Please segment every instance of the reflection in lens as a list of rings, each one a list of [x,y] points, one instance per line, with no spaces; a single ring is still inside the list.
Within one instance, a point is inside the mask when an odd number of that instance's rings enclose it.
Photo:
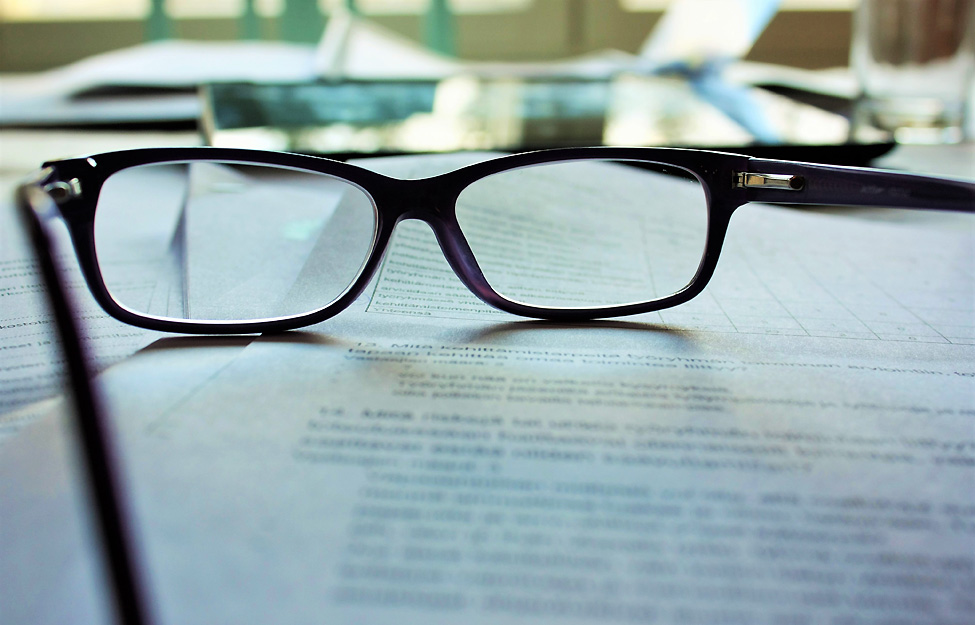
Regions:
[[[358,275],[373,244],[377,212],[370,197],[351,183],[326,175],[269,166],[197,161],[148,165],[122,170],[106,180],[98,200],[95,222],[96,254],[107,288],[115,300],[130,310],[155,316],[191,320],[252,320],[304,314],[324,307],[343,294]]]
[[[460,194],[456,208],[457,220],[487,281],[499,294],[511,300],[535,306],[577,308],[611,306],[662,299],[683,289],[695,276],[705,249],[708,229],[707,199],[702,184],[686,170],[629,161],[567,161],[501,172],[473,183]]]

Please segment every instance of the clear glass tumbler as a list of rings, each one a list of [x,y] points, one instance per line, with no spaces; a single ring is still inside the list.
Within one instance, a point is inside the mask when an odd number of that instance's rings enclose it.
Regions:
[[[908,143],[955,143],[965,139],[966,115],[972,95],[975,72],[975,0],[861,0],[854,17],[851,51],[851,66],[859,81],[861,92],[854,114],[854,135],[863,137],[873,128],[891,133],[896,141]]]

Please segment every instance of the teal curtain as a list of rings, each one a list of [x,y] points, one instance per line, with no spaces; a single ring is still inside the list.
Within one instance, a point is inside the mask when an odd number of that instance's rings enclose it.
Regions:
[[[150,6],[150,12],[146,22],[146,29],[145,38],[149,41],[156,41],[171,38],[170,24],[164,8],[165,0],[152,0]]]
[[[448,4],[448,0],[430,0],[430,5],[424,19],[424,41],[427,47],[434,51],[453,56],[456,55],[455,32],[455,25],[453,16]]]
[[[279,22],[280,28],[280,38],[285,41],[311,43],[319,41],[324,31],[325,19],[318,5],[318,0],[286,0]]]

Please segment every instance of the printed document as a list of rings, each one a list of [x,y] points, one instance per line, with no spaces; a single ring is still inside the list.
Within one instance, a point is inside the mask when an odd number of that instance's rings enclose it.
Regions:
[[[704,295],[676,309],[618,320],[564,325],[519,319],[490,309],[468,294],[446,266],[426,225],[404,222],[374,284],[351,308],[316,327],[241,343],[167,337],[99,377],[124,448],[127,477],[155,608],[162,623],[967,623],[975,613],[975,314],[975,220],[969,215],[870,210],[806,210],[749,204],[735,214],[717,273]],[[0,474],[12,477],[0,493],[0,524],[24,533],[3,539],[29,545],[29,530],[52,536],[79,516],[60,430],[45,420],[5,444]],[[7,562],[47,589],[43,600],[0,595],[0,601],[31,622],[84,622],[103,609],[92,599],[73,613],[64,607],[95,585],[93,546],[78,539],[45,541],[61,569],[43,569],[22,550],[0,545]],[[29,528],[14,501],[44,500],[46,521]],[[409,177],[423,158],[370,163]],[[51,457],[43,468],[13,461],[15,457]],[[402,276],[422,270],[423,280],[404,290]]]

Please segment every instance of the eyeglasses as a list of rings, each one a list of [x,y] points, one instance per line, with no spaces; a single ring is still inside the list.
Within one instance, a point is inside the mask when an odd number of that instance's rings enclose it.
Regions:
[[[748,201],[975,211],[975,183],[885,171],[772,160],[715,152],[682,149],[597,147],[560,149],[502,156],[424,179],[396,179],[350,164],[304,155],[221,148],[169,148],[130,150],[51,162],[17,193],[21,203],[39,202],[26,188],[43,190],[67,225],[83,274],[97,302],[115,319],[147,329],[188,333],[243,333],[279,331],[318,323],[340,312],[361,295],[377,271],[398,222],[414,218],[430,225],[451,268],[467,288],[490,306],[519,316],[576,321],[650,312],[682,304],[702,292],[714,271],[732,213]],[[429,278],[422,261],[407,254],[396,278],[401,293],[420,292]]]

